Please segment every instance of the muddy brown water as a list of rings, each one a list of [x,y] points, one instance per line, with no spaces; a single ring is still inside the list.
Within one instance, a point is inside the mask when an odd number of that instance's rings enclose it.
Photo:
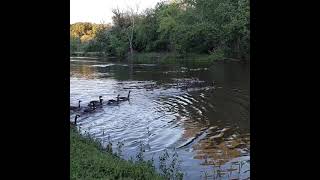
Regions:
[[[177,152],[181,170],[184,174],[184,179],[204,179],[206,175],[210,180],[217,176],[221,179],[230,179],[234,178],[245,179],[250,177],[250,68],[248,64],[240,64],[236,62],[224,63],[216,63],[210,67],[203,68],[178,65],[162,66],[153,64],[131,65],[123,63],[115,63],[93,58],[70,58],[70,105],[75,106],[80,98],[82,106],[86,106],[91,100],[98,100],[98,96],[102,95],[104,100],[115,99],[117,95],[126,96],[131,89],[130,101],[123,102],[116,106],[104,106],[91,113],[83,114],[78,120],[78,125],[82,134],[88,133],[106,145],[111,138],[115,152],[117,142],[123,142],[122,154],[125,159],[135,158],[142,143],[145,150],[144,158],[148,160],[153,157],[155,166],[159,166],[159,156],[167,149],[169,153]],[[70,118],[72,122],[76,113],[71,112]]]

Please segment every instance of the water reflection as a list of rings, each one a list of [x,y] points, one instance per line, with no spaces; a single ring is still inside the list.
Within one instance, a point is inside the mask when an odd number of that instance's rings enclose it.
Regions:
[[[71,61],[70,103],[76,106],[78,98],[85,104],[101,95],[105,100],[115,98],[118,93],[126,97],[128,90],[132,90],[130,102],[125,102],[116,107],[105,107],[94,113],[79,119],[82,131],[90,132],[94,136],[106,142],[109,134],[114,141],[124,141],[124,155],[126,159],[136,154],[140,141],[146,142],[150,147],[146,154],[146,158],[151,158],[151,155],[157,155],[166,148],[176,148],[182,159],[184,172],[188,172],[186,179],[198,179],[203,171],[214,166],[223,166],[225,171],[232,169],[235,161],[248,161],[250,157],[250,136],[249,132],[250,112],[250,94],[249,67],[238,64],[217,64],[209,68],[186,67],[180,66],[130,65],[118,63],[109,63],[104,61],[83,59],[78,61]],[[241,176],[247,177],[248,173]],[[73,118],[74,114],[69,118]]]

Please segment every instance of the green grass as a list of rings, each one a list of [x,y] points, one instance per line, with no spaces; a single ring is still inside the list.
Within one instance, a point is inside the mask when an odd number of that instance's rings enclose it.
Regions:
[[[211,54],[203,54],[189,53],[182,55],[181,55],[174,53],[136,53],[135,55],[134,53],[133,63],[136,64],[160,64],[164,65],[169,64],[176,64],[189,65],[202,67],[206,67],[210,66],[213,62],[217,61],[222,60],[224,59],[223,54],[219,53]]]
[[[71,126],[70,131],[70,179],[156,179],[165,179],[157,173],[153,167],[149,164],[145,162],[139,163],[135,163],[131,161],[127,161],[122,159],[118,157],[113,154],[103,151],[99,143],[95,142],[89,138],[83,137],[73,128]]]
[[[164,53],[153,52],[149,52],[147,53],[136,53],[132,56],[134,56],[133,61],[134,64],[161,64],[165,63],[170,64],[175,63],[176,59],[176,55],[173,53],[168,53],[164,52]]]

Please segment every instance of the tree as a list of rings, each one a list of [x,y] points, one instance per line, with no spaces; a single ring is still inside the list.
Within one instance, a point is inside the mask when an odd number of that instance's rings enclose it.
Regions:
[[[113,14],[114,14],[112,18],[115,26],[117,28],[120,30],[125,32],[129,45],[130,53],[132,57],[133,53],[133,41],[135,28],[135,24],[136,20],[138,17],[138,11],[139,7],[140,6],[136,5],[136,8],[128,7],[125,12],[119,10],[119,8],[117,8],[112,10]]]
[[[153,8],[145,10],[144,12],[138,13],[139,5],[129,7],[123,10],[117,8],[113,10],[113,25],[107,27],[103,24],[81,23],[75,23],[70,26],[70,50],[99,51],[103,51],[115,56],[123,57],[129,54],[131,58],[134,51],[143,52],[166,51],[175,52],[179,54],[196,53],[206,53],[211,54],[217,52],[217,57],[225,56],[234,58],[245,59],[250,58],[250,23],[249,19],[250,15],[249,0],[174,0],[159,3]]]

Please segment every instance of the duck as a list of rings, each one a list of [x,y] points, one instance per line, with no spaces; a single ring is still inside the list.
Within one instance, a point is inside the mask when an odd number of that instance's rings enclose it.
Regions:
[[[71,121],[71,124],[76,125],[77,125],[77,118],[81,116],[77,114],[75,117],[73,124]]]
[[[111,99],[110,101],[109,99],[107,105],[118,105],[119,101],[119,99],[120,95],[118,93],[117,100]]]
[[[131,90],[129,90],[127,97],[119,97],[119,101],[128,101],[130,97]]]
[[[74,110],[72,111],[79,110],[81,108],[80,103],[83,101],[79,100],[78,102],[78,106],[70,106],[70,110]]]
[[[100,106],[104,103],[103,102],[102,96],[99,96],[99,101],[96,100],[92,101],[89,102],[88,106]]]

